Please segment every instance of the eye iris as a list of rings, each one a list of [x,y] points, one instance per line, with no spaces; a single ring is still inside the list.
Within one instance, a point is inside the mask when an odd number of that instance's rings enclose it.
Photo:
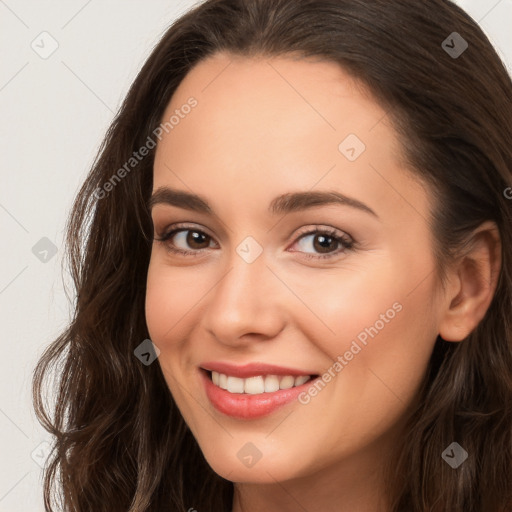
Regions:
[[[208,240],[208,235],[198,232],[189,230],[187,237],[187,243],[190,247],[194,247],[194,243],[197,244],[201,244],[201,238],[203,243]]]
[[[325,235],[319,234],[321,235],[317,235],[314,237],[315,243],[314,241],[315,250],[317,250],[322,253],[322,252],[327,253],[325,252],[329,252],[329,246],[333,243],[334,239],[335,238],[329,235]],[[318,240],[320,245],[316,244],[316,240]]]

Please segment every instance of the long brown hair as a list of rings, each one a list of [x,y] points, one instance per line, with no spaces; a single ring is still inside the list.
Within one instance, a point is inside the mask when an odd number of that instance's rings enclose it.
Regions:
[[[144,315],[145,287],[153,234],[147,203],[151,192],[154,149],[106,192],[105,184],[153,134],[176,88],[195,64],[220,50],[243,56],[315,56],[338,64],[366,85],[387,113],[401,139],[404,156],[411,171],[432,185],[434,204],[431,223],[440,278],[473,230],[488,219],[498,226],[502,244],[502,265],[494,298],[482,322],[462,343],[450,343],[438,338],[415,406],[395,459],[390,463],[388,489],[392,512],[512,511],[512,221],[512,84],[509,74],[485,34],[467,13],[447,0],[208,0],[182,16],[168,29],[143,66],[106,135],[93,166],[74,203],[67,227],[66,254],[76,293],[73,318],[66,330],[46,349],[34,371],[33,396],[38,421],[56,438],[44,479],[44,505],[49,512],[58,497],[65,511],[139,512],[196,509],[200,512],[232,511],[233,484],[217,475],[208,465],[173,400],[158,364],[143,365],[133,352],[149,336]],[[460,467],[452,470],[440,455],[451,442],[458,442],[470,455]],[[43,384],[52,367],[57,371],[56,408],[51,417],[43,400]],[[456,32],[469,44],[464,54],[452,55],[442,43]],[[51,494],[57,484],[61,493]]]

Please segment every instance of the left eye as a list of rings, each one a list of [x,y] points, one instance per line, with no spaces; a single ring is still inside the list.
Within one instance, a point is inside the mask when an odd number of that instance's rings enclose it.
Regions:
[[[303,245],[309,245],[321,254],[315,255],[316,254],[307,253],[307,257],[329,257],[349,250],[353,248],[354,243],[352,239],[345,235],[338,235],[337,231],[321,230],[317,230],[301,235],[296,243],[298,244],[302,241],[309,239],[309,242]],[[342,248],[334,251],[328,249],[333,247],[336,249],[340,247]]]
[[[328,258],[353,249],[355,242],[351,237],[335,230],[318,228],[302,234],[298,236],[297,240],[293,245],[299,244],[300,242],[309,238],[311,246],[321,254],[305,252],[305,257],[310,258]],[[192,256],[199,256],[205,248],[212,247],[213,238],[202,231],[196,229],[183,227],[174,229],[165,234],[160,238],[155,239],[165,245],[168,251],[177,254]],[[176,242],[180,241],[191,249],[176,247]],[[341,245],[341,249],[332,251],[333,245],[335,249]],[[303,252],[294,250],[291,252]]]

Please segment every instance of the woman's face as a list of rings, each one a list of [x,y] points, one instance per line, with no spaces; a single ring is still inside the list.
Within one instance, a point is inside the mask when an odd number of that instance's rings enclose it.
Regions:
[[[152,218],[157,239],[179,228],[165,243],[154,241],[147,279],[146,318],[151,339],[160,351],[158,362],[175,401],[212,468],[223,477],[236,482],[275,482],[301,477],[333,467],[351,474],[358,468],[377,468],[396,438],[401,422],[423,379],[438,331],[441,307],[436,290],[432,238],[428,225],[430,195],[399,162],[399,142],[382,109],[335,63],[280,58],[255,60],[219,54],[197,65],[181,83],[165,113],[163,122],[175,116],[163,131],[155,156],[153,193],[168,188],[180,193],[198,195],[211,209],[207,211],[198,200],[176,201],[176,194],[160,194],[152,200]],[[204,369],[216,363],[277,365],[288,378],[269,376],[278,370],[258,369],[248,381],[235,379],[235,370],[224,370],[230,387],[225,391],[208,381]],[[299,391],[272,391],[277,382],[289,386],[295,375],[319,375],[317,379],[301,385]],[[298,198],[286,202],[276,198],[299,193]],[[336,195],[350,199],[325,202]],[[286,401],[276,408],[279,395]],[[191,253],[172,253],[171,248]]]

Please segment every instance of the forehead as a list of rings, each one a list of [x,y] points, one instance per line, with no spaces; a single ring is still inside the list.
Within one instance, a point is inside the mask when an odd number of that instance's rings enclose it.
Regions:
[[[349,133],[357,134],[362,139],[370,139],[370,131],[386,113],[367,93],[363,86],[334,63],[309,59],[265,58],[245,58],[223,54],[218,54],[200,63],[188,73],[176,91],[162,119],[167,120],[193,96],[197,99],[198,104],[189,117],[173,128],[166,140],[170,145],[177,145],[192,135],[208,147],[217,143],[231,140],[242,146],[236,146],[249,157],[264,144],[268,152],[279,149],[281,152],[294,142],[305,142],[307,147],[322,145],[338,151],[338,143]],[[387,138],[394,135],[388,128]],[[388,140],[385,145],[390,149]]]
[[[342,189],[343,193],[366,199],[378,209],[385,209],[387,202],[397,202],[398,196],[408,196],[406,201],[425,211],[428,207],[424,191],[400,163],[400,143],[382,108],[362,85],[335,63],[309,59],[285,58],[244,58],[227,54],[218,54],[201,62],[188,73],[176,91],[161,121],[168,121],[173,114],[181,114],[179,122],[166,132],[157,146],[154,170],[154,189],[166,185],[184,189],[188,188],[207,196],[214,193],[235,202],[240,192],[268,202],[268,197],[291,190],[309,190],[313,188]],[[181,109],[192,97],[198,102],[193,109]]]

